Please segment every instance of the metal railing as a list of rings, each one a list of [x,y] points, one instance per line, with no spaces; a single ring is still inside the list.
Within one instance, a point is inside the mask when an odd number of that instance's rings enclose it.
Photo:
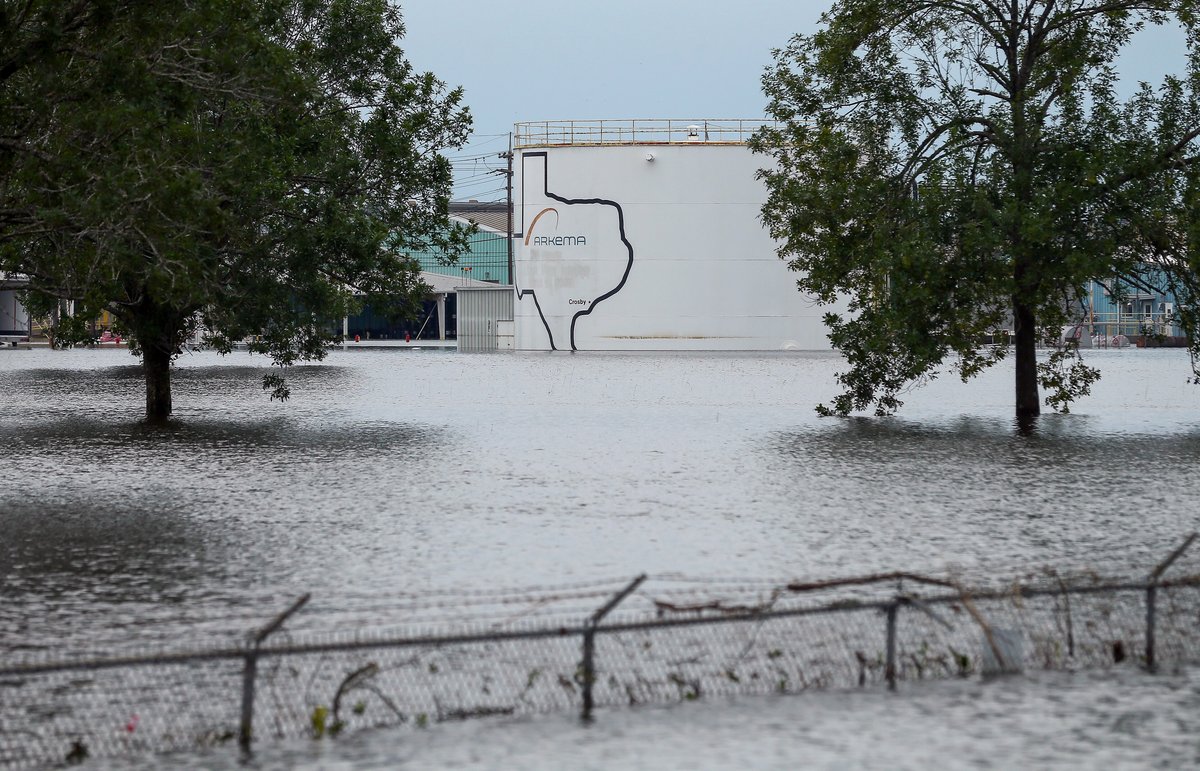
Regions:
[[[1113,347],[1115,338],[1122,336],[1129,338],[1182,338],[1184,333],[1176,315],[1169,313],[1155,313],[1141,315],[1115,312],[1091,314],[1083,323],[1085,327],[1093,337],[1093,347]]]
[[[236,646],[148,655],[17,662],[0,666],[0,767],[16,768],[98,757],[197,749],[228,744],[248,753],[256,741],[305,737],[326,738],[359,729],[577,709],[584,720],[593,719],[595,708],[691,700],[716,695],[779,693],[876,685],[893,689],[902,681],[997,674],[1036,668],[1109,667],[1133,663],[1152,671],[1167,663],[1200,659],[1200,564],[1178,565],[1197,537],[1193,534],[1141,578],[1101,577],[1092,570],[1041,570],[1015,580],[966,581],[962,577],[892,573],[805,583],[663,577],[507,595],[484,593],[459,598],[466,621],[404,624],[402,631],[346,635],[344,619],[332,630],[296,633],[283,628],[311,612],[307,594]],[[407,619],[446,608],[444,597],[402,607]]]
[[[514,146],[518,148],[578,145],[646,144],[745,144],[761,127],[777,125],[772,121],[761,119],[729,119],[693,118],[689,119],[641,119],[569,120],[525,122],[515,124]]]

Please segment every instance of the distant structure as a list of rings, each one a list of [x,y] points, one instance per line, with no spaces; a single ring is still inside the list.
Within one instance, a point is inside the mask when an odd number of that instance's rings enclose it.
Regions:
[[[1177,297],[1167,287],[1166,277],[1161,271],[1147,270],[1147,280],[1136,284],[1117,278],[1104,282],[1092,281],[1084,298],[1081,327],[1091,334],[1094,347],[1111,347],[1114,340],[1124,337],[1137,346],[1186,346],[1187,340],[1176,312]]]
[[[28,340],[32,332],[30,316],[18,298],[19,293],[29,282],[22,276],[0,272],[0,343],[11,343]]]
[[[797,291],[796,276],[781,259],[759,216],[768,193],[756,174],[769,160],[751,153],[746,142],[764,121],[696,119],[684,120],[547,121],[516,124],[514,140],[514,347],[526,350],[810,350],[831,348],[822,316],[830,310]]]
[[[506,202],[450,202],[450,219],[457,224],[474,225],[477,231],[470,237],[467,251],[451,264],[444,252],[436,250],[407,250],[407,254],[420,264],[420,277],[431,289],[431,295],[414,319],[397,319],[378,314],[369,306],[344,321],[343,338],[375,341],[384,340],[454,340],[460,336],[459,289],[483,290],[509,286],[507,238],[508,217]],[[483,329],[492,336],[484,350],[495,349],[495,324],[488,325],[485,320]],[[488,309],[490,314],[506,312]],[[511,309],[506,315],[511,319]]]
[[[506,237],[508,224],[507,204],[503,202],[464,201],[450,203],[450,219],[456,223],[474,225],[478,230],[470,239],[468,250],[452,265],[445,264],[445,255],[437,251],[409,251],[410,255],[421,262],[422,271],[494,284],[509,285],[507,246]]]

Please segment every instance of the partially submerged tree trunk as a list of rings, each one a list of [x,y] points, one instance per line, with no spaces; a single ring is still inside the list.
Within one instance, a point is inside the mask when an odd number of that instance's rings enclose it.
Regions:
[[[138,302],[125,308],[124,319],[131,329],[141,354],[146,387],[146,422],[164,422],[170,417],[172,410],[171,379],[171,364],[180,349],[179,342],[182,336],[184,321],[192,311],[174,307],[154,301],[143,287],[129,293],[141,296]]]
[[[152,341],[147,341],[142,344],[142,363],[146,386],[146,421],[151,422],[161,422],[168,419],[172,411],[171,380],[171,362],[174,351]]]
[[[1034,311],[1026,304],[1014,300],[1015,366],[1015,394],[1016,418],[1019,425],[1028,428],[1040,414],[1040,404],[1036,354],[1036,323]]]

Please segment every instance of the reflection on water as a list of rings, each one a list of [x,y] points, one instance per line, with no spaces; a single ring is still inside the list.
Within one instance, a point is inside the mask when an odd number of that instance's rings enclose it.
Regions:
[[[1106,434],[1085,416],[1043,416],[1038,436],[1019,437],[1008,420],[960,417],[933,426],[902,419],[860,419],[772,434],[767,445],[774,451],[768,460],[791,485],[802,478],[807,504],[799,518],[825,538],[842,543],[848,529],[855,530],[858,549],[840,557],[879,569],[901,567],[915,570],[949,561],[973,565],[982,561],[1019,563],[1039,554],[1093,561],[1104,555],[1127,555],[1132,545],[1161,550],[1200,522],[1193,505],[1200,500],[1200,476],[1187,472],[1200,456],[1200,431],[1190,426],[1167,427],[1161,435]]]
[[[111,645],[203,627],[233,635],[301,592],[351,613],[361,597],[426,588],[537,584],[671,572],[705,575],[811,577],[881,570],[1111,559],[1151,563],[1199,523],[1200,400],[1184,351],[1089,351],[1106,376],[1073,415],[1042,417],[1036,436],[1020,437],[1012,425],[1010,372],[991,372],[967,387],[947,379],[913,392],[899,418],[818,419],[811,406],[833,395],[839,360],[831,354],[663,354],[463,355],[429,352],[335,352],[326,363],[289,370],[293,399],[270,403],[260,388],[266,364],[244,355],[183,357],[175,379],[176,420],[164,428],[138,422],[143,397],[139,371],[120,351],[4,352],[0,357],[0,569],[0,647]]]

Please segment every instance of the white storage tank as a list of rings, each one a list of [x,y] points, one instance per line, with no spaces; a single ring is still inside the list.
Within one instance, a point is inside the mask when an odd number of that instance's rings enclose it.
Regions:
[[[759,217],[767,190],[756,174],[770,159],[753,154],[745,143],[762,121],[702,120],[676,121],[567,121],[517,124],[515,138],[514,223],[515,345],[522,350],[809,350],[830,348],[822,317],[828,310],[796,290],[796,276],[779,256]]]

